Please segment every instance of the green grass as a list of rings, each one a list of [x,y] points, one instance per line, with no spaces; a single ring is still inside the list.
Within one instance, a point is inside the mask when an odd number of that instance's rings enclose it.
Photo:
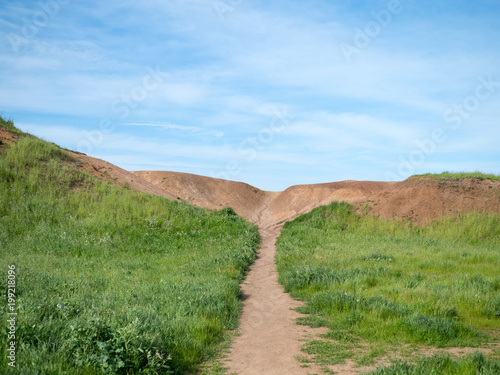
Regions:
[[[444,375],[477,374],[486,375],[495,375],[500,373],[500,362],[489,359],[479,352],[471,354],[458,359],[454,360],[448,355],[438,354],[428,358],[423,358],[414,363],[409,363],[406,361],[397,361],[389,367],[382,367],[370,373],[372,375],[431,375],[429,374]]]
[[[494,174],[486,174],[479,172],[445,172],[438,174],[431,174],[431,173],[419,175],[412,176],[412,178],[420,179],[425,177],[440,181],[457,181],[465,179],[476,179],[483,180],[500,181],[500,175]]]
[[[335,202],[330,205],[321,207],[286,224],[277,242],[277,264],[280,282],[292,296],[308,303],[299,311],[311,315],[300,320],[301,324],[329,327],[329,332],[323,336],[323,342],[318,341],[306,344],[304,349],[323,365],[340,363],[347,357],[361,364],[397,350],[416,349],[420,347],[478,347],[500,339],[500,277],[498,273],[500,262],[500,215],[472,214],[438,220],[425,227],[419,227],[407,222],[385,220],[367,215],[359,216],[354,214],[355,208],[346,203]]]
[[[15,127],[14,123],[11,119],[7,120],[5,120],[0,114],[0,126],[6,129],[11,132],[18,134],[23,134],[20,130]]]
[[[16,325],[16,372],[39,374],[158,374],[194,372],[205,362],[214,359],[228,338],[229,330],[236,329],[241,307],[239,283],[255,257],[255,251],[260,240],[257,228],[236,215],[231,209],[214,212],[144,194],[103,182],[75,168],[76,162],[56,146],[23,134],[19,140],[0,155],[0,282],[3,294],[7,292],[7,266],[16,265],[16,305],[18,314]],[[7,334],[6,327],[7,305],[3,303],[3,316],[0,334],[0,351],[6,353]],[[7,358],[4,354],[0,358],[0,369],[7,369]]]

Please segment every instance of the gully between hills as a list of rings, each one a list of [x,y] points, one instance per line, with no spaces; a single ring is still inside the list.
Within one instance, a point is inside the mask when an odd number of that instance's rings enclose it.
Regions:
[[[321,372],[313,365],[307,368],[301,367],[295,356],[303,355],[299,349],[303,342],[322,333],[320,329],[313,329],[295,324],[296,319],[302,315],[293,310],[302,304],[292,299],[279,284],[274,260],[276,251],[275,242],[281,230],[281,224],[315,208],[336,201],[345,201],[359,208],[368,207],[370,214],[422,224],[443,216],[474,211],[487,212],[500,212],[500,182],[469,179],[458,182],[445,182],[424,178],[411,178],[402,182],[346,181],[322,184],[293,186],[281,192],[262,191],[247,184],[182,173],[153,171],[129,172],[104,161],[79,154],[72,154],[80,159],[81,167],[102,178],[146,193],[160,195],[173,200],[181,200],[191,204],[210,209],[220,209],[231,206],[237,214],[258,225],[262,239],[261,247],[256,261],[252,266],[242,286],[244,304],[238,334],[225,360],[231,374],[277,374],[302,375]],[[342,373],[357,373],[364,369],[347,367],[336,369]]]

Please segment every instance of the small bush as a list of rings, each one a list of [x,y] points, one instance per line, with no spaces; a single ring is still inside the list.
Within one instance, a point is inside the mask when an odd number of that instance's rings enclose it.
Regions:
[[[227,216],[231,217],[233,216],[237,216],[237,215],[233,208],[229,207],[226,207],[219,211],[222,216]]]
[[[146,344],[137,339],[141,336],[138,334],[139,324],[138,319],[127,325],[117,329],[113,329],[104,321],[97,316],[87,321],[81,321],[75,325],[70,325],[63,349],[66,353],[67,357],[71,359],[77,367],[99,368],[103,373],[116,374],[127,374],[131,372],[142,374],[171,374],[169,367],[170,356],[157,347]]]

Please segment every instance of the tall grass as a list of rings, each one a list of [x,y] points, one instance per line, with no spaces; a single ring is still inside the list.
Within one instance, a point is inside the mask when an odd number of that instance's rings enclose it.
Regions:
[[[479,347],[500,338],[500,276],[498,272],[500,261],[500,215],[471,214],[437,220],[426,227],[419,227],[406,223],[365,216],[354,215],[355,208],[346,203],[335,203],[319,208],[286,224],[277,242],[277,264],[280,281],[287,292],[308,303],[301,311],[310,315],[301,323],[330,328],[325,340],[309,343],[304,349],[326,363],[339,363],[349,357],[361,364],[373,363],[374,359],[397,349],[426,346],[442,347],[463,346]],[[342,359],[338,355],[324,356],[334,352],[344,352]],[[366,352],[378,353],[367,358]]]
[[[39,374],[163,374],[196,371],[203,362],[215,356],[230,330],[235,329],[241,307],[239,283],[255,257],[255,250],[260,240],[256,227],[234,215],[232,209],[214,212],[121,188],[101,181],[77,169],[75,161],[57,147],[30,136],[23,136],[0,155],[0,282],[4,294],[7,290],[7,265],[16,265],[17,296],[16,357],[17,372]],[[3,328],[0,333],[0,351],[6,353],[7,331]],[[8,372],[6,355],[1,355],[0,368]],[[1,304],[6,314],[8,306]]]
[[[370,373],[372,375],[427,375],[431,374],[448,375],[474,374],[489,375],[495,375],[500,373],[500,362],[489,359],[479,352],[471,354],[458,359],[454,360],[448,355],[437,354],[428,358],[422,358],[413,364],[405,361],[397,361],[389,367],[382,367]]]

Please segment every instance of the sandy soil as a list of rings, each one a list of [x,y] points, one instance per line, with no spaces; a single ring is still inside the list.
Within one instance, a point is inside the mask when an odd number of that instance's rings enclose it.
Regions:
[[[15,133],[13,133],[0,126],[0,152],[2,152],[7,149],[9,145],[18,140],[19,136]]]
[[[313,329],[295,324],[295,320],[302,315],[291,309],[302,305],[284,292],[278,280],[274,259],[276,249],[274,243],[281,229],[276,227],[268,229],[261,229],[262,245],[255,262],[242,285],[244,305],[240,320],[239,335],[235,339],[230,352],[224,363],[229,369],[228,373],[255,375],[270,374],[280,374],[301,375],[310,374],[313,368],[303,368],[294,357],[305,354],[299,350],[305,339],[323,332],[323,329]],[[319,373],[319,368],[314,371]]]

